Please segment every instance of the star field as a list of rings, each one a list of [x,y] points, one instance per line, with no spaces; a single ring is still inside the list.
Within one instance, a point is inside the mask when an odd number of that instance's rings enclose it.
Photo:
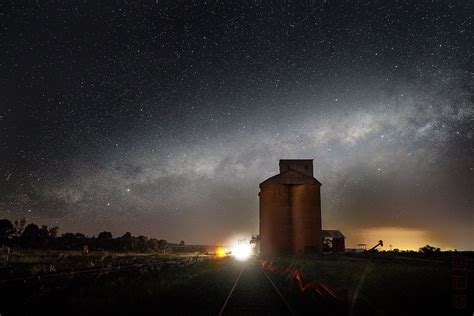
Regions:
[[[473,5],[466,1],[325,1],[291,2],[244,1],[234,5],[223,1],[144,1],[140,3],[85,1],[66,3],[51,1],[3,4],[1,8],[0,107],[0,216],[60,226],[61,231],[79,231],[93,235],[104,229],[120,235],[126,231],[156,237],[200,243],[216,243],[236,233],[258,234],[258,183],[277,173],[279,158],[314,158],[315,177],[322,183],[323,227],[341,229],[349,239],[349,245],[365,241],[363,231],[388,227],[424,232],[425,239],[442,247],[472,249],[474,167],[473,116],[472,27]]]

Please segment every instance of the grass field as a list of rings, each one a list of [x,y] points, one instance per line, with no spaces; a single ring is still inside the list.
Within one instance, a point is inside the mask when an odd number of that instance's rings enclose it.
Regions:
[[[2,281],[0,285],[0,296],[2,300],[0,307],[0,315],[31,314],[35,311],[47,311],[51,314],[64,314],[87,315],[101,311],[105,314],[125,314],[172,309],[186,313],[191,310],[198,311],[203,314],[214,313],[231,287],[234,275],[228,271],[233,261],[229,259],[217,260],[192,254],[167,255],[159,254],[136,254],[97,252],[85,255],[78,252],[38,251],[20,251],[11,255],[8,265],[4,264],[0,273]]]
[[[449,314],[455,312],[452,307],[452,296],[454,292],[452,286],[453,272],[451,262],[452,258],[448,256],[427,257],[404,255],[398,255],[387,253],[376,253],[350,256],[327,256],[317,260],[286,258],[276,258],[273,264],[281,269],[288,267],[301,270],[305,282],[322,283],[330,287],[339,298],[352,302],[359,300],[370,306],[379,314],[397,315],[438,313]],[[471,270],[467,272],[467,276],[472,280],[472,256],[470,262]],[[472,292],[469,297],[472,303]]]
[[[194,254],[173,255],[153,254],[133,254],[98,252],[85,255],[77,252],[31,251],[13,252],[8,264],[4,264],[0,271],[1,279],[10,281],[0,283],[0,294],[2,298],[0,309],[1,316],[13,314],[30,314],[34,311],[47,311],[51,314],[63,314],[66,310],[68,314],[87,315],[98,312],[112,314],[148,313],[152,311],[163,312],[171,309],[174,314],[197,314],[216,315],[236,276],[238,263],[229,258],[223,259],[199,257]],[[299,300],[290,300],[300,295],[293,279],[283,272],[288,268],[300,271],[304,283],[325,284],[344,304],[361,303],[369,307],[374,314],[385,315],[443,314],[447,315],[456,314],[452,308],[452,269],[450,256],[423,257],[418,255],[397,255],[385,253],[331,256],[319,258],[275,258],[271,260],[274,270],[271,275],[293,304],[298,304]],[[472,255],[467,273],[472,283]],[[80,273],[67,273],[72,271],[83,271]]]
[[[73,271],[85,269],[99,268],[151,263],[167,260],[181,260],[196,256],[199,254],[172,254],[150,253],[124,253],[105,251],[97,251],[85,254],[79,251],[34,250],[16,250],[11,252],[8,263],[4,260],[0,262],[0,276],[5,273],[17,276],[41,274],[45,273]]]

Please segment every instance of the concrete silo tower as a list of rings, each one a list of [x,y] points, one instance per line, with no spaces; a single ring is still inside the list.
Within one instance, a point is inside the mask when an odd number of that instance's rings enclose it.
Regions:
[[[313,177],[313,160],[280,160],[280,173],[266,180],[260,184],[260,252],[265,255],[294,254],[292,255],[320,254],[322,250],[321,221],[320,182]]]

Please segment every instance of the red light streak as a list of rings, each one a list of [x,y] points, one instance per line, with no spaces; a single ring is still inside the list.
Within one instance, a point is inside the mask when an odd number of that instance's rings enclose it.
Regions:
[[[259,261],[262,268],[266,270],[274,273],[278,273],[292,277],[296,281],[299,290],[302,295],[307,291],[311,289],[321,297],[326,296],[322,293],[328,293],[332,298],[337,299],[337,297],[332,289],[331,289],[326,285],[322,283],[316,284],[312,282],[304,282],[303,277],[302,270],[298,269],[287,268],[283,270],[278,269],[273,263],[264,259]]]

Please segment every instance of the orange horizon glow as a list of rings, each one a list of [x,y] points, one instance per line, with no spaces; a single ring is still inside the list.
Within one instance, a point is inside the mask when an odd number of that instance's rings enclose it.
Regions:
[[[379,240],[383,240],[385,246],[377,248],[380,250],[389,250],[393,249],[418,251],[422,247],[428,244],[442,249],[443,250],[453,249],[452,246],[441,242],[433,237],[431,232],[427,230],[397,227],[377,227],[375,228],[370,228],[357,230],[347,236],[347,248],[357,248],[357,244],[366,244],[368,249],[374,246]]]

